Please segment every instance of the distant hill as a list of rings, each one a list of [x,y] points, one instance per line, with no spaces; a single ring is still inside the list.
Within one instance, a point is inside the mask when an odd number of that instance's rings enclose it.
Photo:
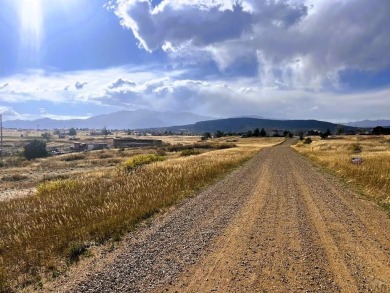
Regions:
[[[279,130],[295,131],[300,130],[306,131],[311,130],[317,130],[325,132],[328,128],[332,132],[334,132],[338,124],[315,120],[273,120],[267,119],[245,118],[229,118],[225,119],[203,121],[188,125],[176,126],[164,128],[155,128],[150,130],[159,131],[171,131],[175,133],[183,131],[184,132],[200,133],[209,132],[213,133],[219,130],[225,132],[237,132],[235,133],[244,132],[257,128],[261,129],[262,128],[269,131],[274,129]],[[355,128],[346,126],[346,130],[352,130]]]
[[[5,121],[3,124],[5,128],[34,129],[39,125],[39,129],[45,129],[76,128],[82,128],[99,129],[105,127],[112,129],[135,129],[157,127],[167,127],[175,125],[191,124],[200,121],[215,119],[214,117],[202,116],[187,112],[161,112],[146,110],[138,110],[136,111],[122,111],[113,113],[94,116],[87,119],[58,120],[46,118],[34,120],[15,120]]]
[[[346,123],[345,125],[351,126],[354,127],[369,128],[373,128],[377,126],[380,126],[385,127],[390,126],[390,120],[361,120],[363,121],[358,121]]]

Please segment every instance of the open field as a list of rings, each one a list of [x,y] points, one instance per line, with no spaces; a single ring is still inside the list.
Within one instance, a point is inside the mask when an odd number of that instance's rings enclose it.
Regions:
[[[377,201],[381,205],[390,210],[390,136],[346,136],[333,139],[328,139],[322,140],[312,137],[313,141],[310,145],[300,142],[293,148],[330,171],[341,177],[347,182],[360,189],[365,194]],[[351,164],[352,157],[360,157],[364,160],[362,164]]]
[[[120,239],[124,233],[133,229],[141,221],[181,200],[235,168],[254,156],[261,149],[282,142],[284,138],[269,138],[248,140],[235,138],[236,147],[218,150],[217,147],[229,139],[212,142],[217,148],[201,150],[197,156],[182,156],[180,152],[172,152],[163,149],[165,161],[153,163],[135,170],[124,170],[124,162],[136,155],[162,153],[157,149],[109,150],[70,154],[20,163],[18,167],[1,167],[2,190],[29,190],[29,194],[0,202],[0,250],[1,254],[0,289],[8,286],[20,289],[25,286],[42,284],[42,280],[55,276],[66,269],[70,263],[77,261],[80,255],[88,253],[89,247],[99,245],[111,239]],[[199,138],[186,138],[180,142],[189,145]],[[174,139],[179,142],[179,138]]]
[[[22,197],[33,193],[37,184],[43,181],[73,177],[86,172],[95,172],[102,169],[113,168],[119,163],[123,162],[126,158],[134,155],[155,152],[155,149],[147,148],[127,149],[123,150],[115,149],[86,152],[69,154],[42,159],[38,159],[31,162],[24,160],[20,155],[8,156],[4,157],[4,167],[0,169],[0,201],[18,197]],[[28,137],[19,137],[22,131],[4,130],[5,136],[4,140],[5,150],[22,151],[22,146],[34,138],[39,138],[42,131],[30,132]],[[189,145],[197,142],[201,139],[196,136],[166,136],[164,137],[147,137],[154,139],[162,139],[164,143]],[[102,137],[90,137],[87,132],[79,132],[78,137],[78,142],[86,143],[89,142],[104,142],[112,145],[113,136],[109,136],[105,139]],[[67,149],[75,142],[68,139],[69,138],[61,139],[52,137],[47,143],[47,147],[56,147],[61,150]],[[177,154],[172,153],[168,156],[177,156]],[[122,133],[122,137],[127,137]]]

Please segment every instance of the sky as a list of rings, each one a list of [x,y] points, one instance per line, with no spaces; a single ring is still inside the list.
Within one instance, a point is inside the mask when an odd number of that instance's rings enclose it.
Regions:
[[[390,119],[390,0],[380,0],[154,0],[0,0],[0,110],[3,120],[49,118],[57,119],[80,118],[123,110],[146,110],[188,112],[216,117],[255,116],[283,119],[315,119],[336,122],[346,122],[367,119]]]

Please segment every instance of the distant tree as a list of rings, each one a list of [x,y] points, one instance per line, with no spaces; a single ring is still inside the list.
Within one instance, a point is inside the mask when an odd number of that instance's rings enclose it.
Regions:
[[[263,127],[260,132],[260,136],[263,137],[265,137],[267,134],[265,130],[264,129]]]
[[[253,136],[258,137],[260,136],[260,132],[259,128],[256,128],[253,132]]]
[[[219,138],[224,136],[224,132],[223,132],[219,130],[218,129],[214,135],[216,138]]]
[[[248,137],[252,137],[253,136],[253,132],[250,130],[247,131],[245,136]]]
[[[70,128],[69,131],[68,135],[69,134],[71,136],[75,136],[77,133],[76,129],[74,128]]]
[[[305,133],[304,131],[300,130],[295,133],[299,136],[299,140],[303,140]]]
[[[106,125],[105,128],[104,126],[101,132],[105,139],[107,136],[108,135],[112,134],[111,133],[111,131],[107,129]]]
[[[213,138],[212,137],[210,132],[205,132],[204,134],[203,132],[202,140],[205,140]]]
[[[34,140],[24,146],[24,150],[23,153],[24,157],[28,160],[31,160],[37,158],[47,157],[48,155],[48,153],[46,149],[46,143],[42,141],[38,140]]]
[[[60,130],[57,129],[53,131],[53,135],[59,135],[60,134]]]
[[[51,136],[50,133],[46,132],[40,135],[44,138],[44,139],[49,140]]]
[[[345,128],[341,125],[337,125],[336,130],[336,135],[340,135],[344,133],[345,133]]]
[[[329,129],[326,129],[328,130],[320,135],[321,139],[326,139],[330,134],[331,136],[331,133]]]
[[[376,135],[380,135],[382,134],[386,135],[390,134],[390,128],[386,128],[381,126],[378,126],[374,128],[373,127],[372,134]]]

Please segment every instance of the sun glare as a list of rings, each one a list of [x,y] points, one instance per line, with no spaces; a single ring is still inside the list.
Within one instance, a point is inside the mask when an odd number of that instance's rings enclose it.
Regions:
[[[43,23],[42,0],[22,0],[20,10],[20,16],[21,42],[23,49],[37,53],[40,48],[42,37]]]

